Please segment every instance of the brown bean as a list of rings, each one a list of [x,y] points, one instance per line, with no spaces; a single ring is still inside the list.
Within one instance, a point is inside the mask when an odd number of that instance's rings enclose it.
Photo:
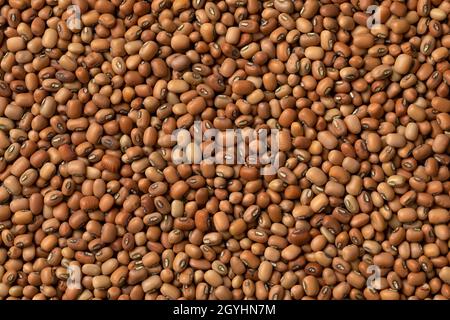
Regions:
[[[450,217],[449,172],[450,89],[448,1],[389,1],[378,7],[380,24],[369,11],[372,1],[349,2],[341,1],[205,1],[75,1],[71,7],[64,1],[36,1],[10,0],[0,13],[2,55],[0,65],[0,299],[135,300],[145,299],[292,300],[360,299],[405,300],[450,298],[448,246]],[[373,291],[367,283],[373,264],[381,269],[380,287]],[[80,288],[67,286],[65,281],[81,271]],[[73,21],[73,9],[80,8],[81,21]]]

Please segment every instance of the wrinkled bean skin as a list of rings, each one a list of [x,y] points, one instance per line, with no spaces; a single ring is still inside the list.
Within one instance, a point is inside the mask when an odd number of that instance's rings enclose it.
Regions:
[[[450,300],[450,4],[442,0],[383,1],[277,0],[264,1],[248,0],[72,0],[0,0],[0,300],[159,300],[163,299],[214,300],[327,300],[331,299],[408,300]],[[227,142],[239,143],[229,128],[247,133],[252,129],[280,133],[266,141],[250,141],[243,162],[218,162],[219,157],[233,159]],[[199,130],[215,129],[213,137],[205,138],[199,146],[191,141]],[[278,145],[278,151],[253,159],[249,152],[269,146]],[[196,161],[210,146],[221,146],[208,161]],[[381,18],[377,24],[365,9],[377,4]],[[265,172],[269,155],[279,160],[275,172]],[[181,146],[186,148],[184,162],[175,161]],[[72,5],[78,6],[81,16],[78,21]],[[374,270],[380,272],[378,281],[372,283]],[[174,139],[177,128],[186,130]]]

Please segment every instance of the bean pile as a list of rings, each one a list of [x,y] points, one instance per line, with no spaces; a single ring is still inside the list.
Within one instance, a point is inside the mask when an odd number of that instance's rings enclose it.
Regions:
[[[0,0],[0,299],[8,299],[338,299],[450,299],[450,171],[450,56],[450,2],[446,0],[375,1],[371,0],[207,0]],[[279,129],[279,169],[275,175],[260,175],[260,165],[189,164],[172,162],[172,131],[191,128],[198,119],[204,128],[231,129],[236,128]]]

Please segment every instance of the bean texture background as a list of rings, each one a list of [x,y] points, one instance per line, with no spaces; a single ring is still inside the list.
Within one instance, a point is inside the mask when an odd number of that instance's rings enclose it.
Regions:
[[[450,92],[450,2],[446,0],[304,0],[152,0],[0,0],[0,299],[68,300],[242,299],[338,299],[401,300],[450,299]],[[274,174],[261,174],[262,164],[174,163],[175,145],[186,147],[191,161],[213,141],[205,141],[199,147],[191,143],[197,120],[203,129],[218,128],[214,143],[224,144],[227,129],[279,130],[279,168]],[[187,129],[189,134],[170,139],[176,129]],[[258,141],[248,148],[262,148]]]

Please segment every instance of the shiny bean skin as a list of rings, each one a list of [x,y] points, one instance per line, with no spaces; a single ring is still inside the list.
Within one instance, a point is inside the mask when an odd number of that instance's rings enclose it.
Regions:
[[[0,300],[361,300],[450,300],[449,230],[450,217],[450,86],[450,4],[441,0],[384,1],[193,0],[55,1],[0,0]]]

